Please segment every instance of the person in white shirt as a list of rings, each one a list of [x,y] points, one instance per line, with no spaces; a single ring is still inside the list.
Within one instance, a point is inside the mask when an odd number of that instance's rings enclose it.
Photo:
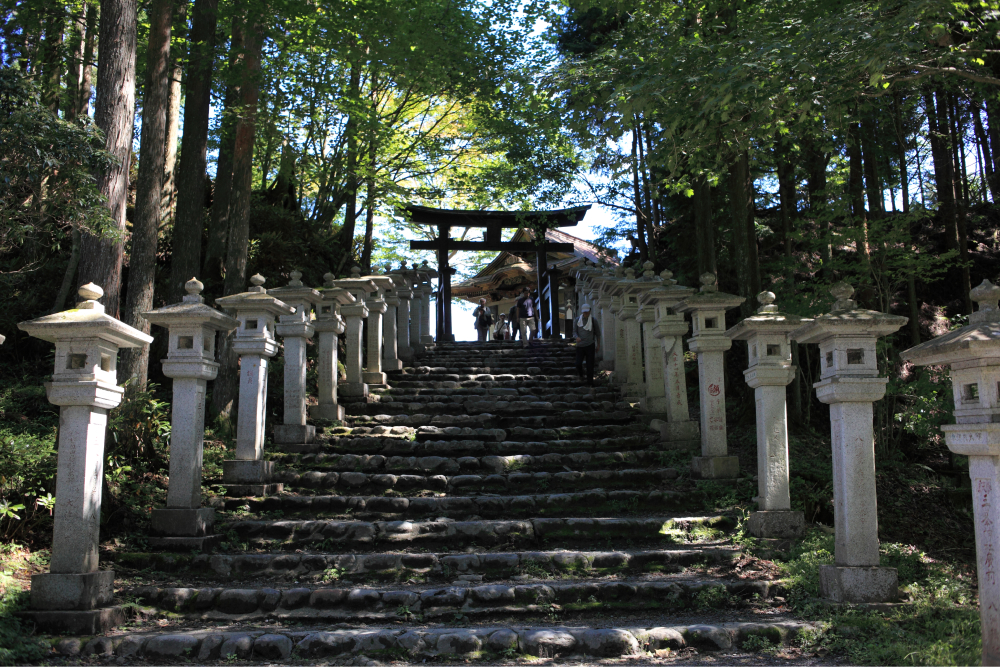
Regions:
[[[516,303],[518,318],[518,323],[522,346],[526,347],[533,342],[537,328],[536,319],[536,306],[528,288],[524,287]],[[530,336],[527,334],[530,330]]]

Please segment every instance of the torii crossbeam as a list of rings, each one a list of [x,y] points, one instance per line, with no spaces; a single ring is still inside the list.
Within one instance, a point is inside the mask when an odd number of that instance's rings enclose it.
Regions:
[[[433,250],[437,253],[439,268],[439,288],[437,302],[437,341],[454,341],[451,312],[451,277],[453,270],[449,266],[449,254],[453,251],[505,251],[518,253],[536,252],[536,260],[539,298],[543,295],[542,283],[548,252],[574,252],[573,243],[536,242],[514,242],[502,240],[502,229],[525,227],[540,231],[543,240],[545,229],[574,226],[585,217],[590,205],[551,211],[476,211],[440,209],[408,204],[402,211],[411,222],[438,227],[438,237],[430,241],[410,241],[410,250]],[[452,240],[450,233],[453,227],[478,227],[486,230],[481,241]],[[554,298],[550,303],[540,303],[539,312],[548,314],[553,322],[558,319],[558,304]]]

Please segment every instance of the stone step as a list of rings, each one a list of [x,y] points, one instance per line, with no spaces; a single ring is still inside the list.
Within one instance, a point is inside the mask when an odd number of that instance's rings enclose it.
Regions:
[[[485,389],[477,387],[463,388],[415,387],[396,390],[395,388],[371,395],[375,403],[428,403],[437,402],[462,404],[471,400],[499,400],[535,402],[551,402],[577,404],[599,405],[605,402],[617,403],[619,399],[619,391],[607,390],[584,394],[567,391],[568,388],[525,388],[521,390],[512,388],[496,389]]]
[[[487,397],[479,397],[456,401],[444,396],[447,400],[428,402],[417,402],[385,400],[373,401],[343,402],[347,419],[354,422],[359,417],[384,414],[393,415],[405,415],[409,413],[444,414],[464,413],[470,415],[486,413],[503,416],[537,416],[542,417],[551,416],[558,420],[561,416],[571,412],[587,414],[596,411],[587,421],[602,421],[601,416],[615,410],[616,404],[609,400],[601,403],[534,400],[521,399],[515,400],[495,399]],[[616,411],[604,421],[616,421],[624,423],[632,416],[625,411]]]
[[[477,584],[472,582],[446,587],[409,586],[404,588],[352,587],[337,584],[288,588],[198,588],[142,586],[122,589],[121,594],[135,598],[141,603],[199,620],[221,622],[287,621],[367,622],[406,621],[419,614],[425,621],[460,614],[470,618],[503,615],[534,614],[550,611],[553,606],[584,616],[625,608],[632,612],[647,610],[679,611],[693,606],[705,589],[711,589],[720,598],[767,600],[783,591],[782,584],[768,581],[734,580],[676,575],[664,575],[651,578],[627,580],[574,580],[554,582]]]
[[[567,547],[599,541],[611,542],[624,540],[637,547],[674,545],[679,539],[673,527],[690,520],[667,516],[654,516],[637,518],[595,518],[587,517],[535,518],[516,520],[481,520],[459,521],[447,519],[414,521],[269,520],[244,520],[216,523],[216,531],[231,540],[246,541],[246,547],[289,550],[311,548],[329,551],[345,547],[367,551],[392,545],[396,548],[425,548],[440,545],[451,549],[475,545],[489,547],[514,547],[531,544],[550,545],[555,542]]]
[[[552,453],[591,453],[595,456],[601,453],[610,453],[657,448],[661,437],[651,432],[598,439],[528,440],[530,428],[521,432],[509,431],[516,439],[493,442],[476,439],[458,439],[417,441],[396,437],[343,437],[326,441],[320,440],[309,444],[273,445],[272,450],[285,453],[338,454],[397,456],[439,456],[444,457],[473,456],[478,457],[495,456],[542,455]]]
[[[457,495],[426,497],[313,495],[274,495],[262,499],[248,498],[228,498],[223,500],[225,511],[235,515],[281,512],[283,518],[289,516],[321,519],[394,520],[435,517],[469,521],[484,518],[505,518],[543,516],[583,516],[693,510],[700,506],[702,495],[685,491],[671,490],[654,490],[629,488],[616,490],[594,489],[576,492],[524,495]],[[227,517],[219,515],[219,521]]]
[[[574,390],[573,393],[589,393],[593,390],[609,390],[609,384],[603,382],[592,387],[581,385],[574,369],[566,373],[554,375],[515,374],[493,373],[479,373],[470,368],[467,372],[441,372],[448,369],[434,369],[424,373],[420,372],[389,374],[391,389],[379,391],[390,391],[410,389],[433,388],[441,383],[452,382],[456,386],[450,387],[442,386],[436,388],[483,389],[488,390],[529,388],[536,389],[557,388],[564,387]]]
[[[303,473],[309,470],[324,472],[353,472],[407,474],[458,472],[477,474],[497,474],[505,472],[562,472],[569,468],[573,470],[609,469],[616,470],[626,467],[663,464],[665,452],[652,449],[563,453],[550,451],[546,454],[467,457],[436,457],[426,462],[424,457],[371,455],[365,454],[289,453],[279,452],[270,454],[279,469]]]
[[[280,470],[275,475],[275,481],[285,484],[286,490],[292,491],[296,489],[386,492],[412,493],[422,491],[464,495],[481,493],[547,491],[556,492],[586,489],[627,487],[636,489],[665,483],[678,477],[680,472],[674,468],[664,468],[543,472],[505,472],[504,458],[487,459],[487,465],[495,466],[500,472],[485,471],[462,474],[462,459],[429,456],[425,457],[393,457],[388,467],[390,471],[376,473],[360,472],[308,471]],[[480,460],[469,457],[467,468]]]
[[[415,580],[420,581],[453,581],[456,577],[469,575],[482,577],[484,581],[501,580],[530,575],[536,578],[574,576],[607,576],[620,574],[675,573],[691,567],[728,565],[741,555],[737,549],[726,546],[692,546],[674,549],[609,551],[557,551],[454,553],[406,553],[334,554],[314,553],[220,554],[110,553],[105,557],[120,570],[165,572],[175,576],[203,575],[219,581],[254,577],[281,580],[322,581],[335,571],[340,581],[360,583]]]
[[[521,402],[500,401],[496,402],[469,401],[462,407],[455,403],[435,405],[435,409],[449,412],[438,416],[442,418],[436,422],[441,425],[457,425],[484,428],[494,427],[509,428],[519,426],[529,428],[557,428],[590,425],[627,425],[633,423],[637,413],[631,410],[617,409],[610,411],[603,407],[585,410],[575,409],[556,411],[547,403],[545,407],[531,408],[536,414],[527,414]],[[356,426],[380,425],[393,426],[416,426],[434,423],[434,415],[425,413],[407,414],[358,414],[348,411],[348,420]]]
[[[816,630],[817,624],[788,620],[771,620],[767,622],[733,622],[710,625],[683,625],[631,627],[601,627],[548,625],[468,627],[454,626],[432,628],[413,626],[366,627],[361,629],[289,628],[278,625],[259,629],[251,627],[225,632],[217,628],[188,630],[184,632],[129,632],[86,640],[73,638],[59,642],[56,652],[69,657],[98,656],[120,662],[138,660],[162,663],[252,660],[268,663],[290,659],[315,661],[356,657],[354,664],[377,664],[376,659],[417,663],[439,660],[494,658],[512,659],[522,655],[544,658],[577,656],[599,658],[668,654],[689,646],[699,651],[724,652],[741,664],[758,661],[756,654],[739,652],[742,644],[752,637],[763,637],[776,644],[791,644],[802,632]]]

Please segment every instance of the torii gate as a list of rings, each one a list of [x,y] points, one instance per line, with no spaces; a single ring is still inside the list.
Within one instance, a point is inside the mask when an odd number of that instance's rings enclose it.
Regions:
[[[547,315],[549,322],[558,322],[558,297],[545,299],[543,286],[548,252],[574,252],[573,243],[557,243],[544,241],[544,229],[577,225],[591,207],[586,206],[550,211],[478,211],[439,209],[416,205],[408,205],[403,209],[409,220],[416,223],[437,226],[439,236],[433,241],[410,241],[410,250],[435,250],[438,256],[439,286],[437,305],[437,341],[453,341],[451,309],[451,277],[454,271],[449,266],[450,251],[489,251],[536,252],[536,261],[540,315]],[[502,241],[502,229],[526,227],[541,231],[542,243]],[[451,239],[450,232],[453,227],[482,227],[486,230],[481,241]],[[543,329],[543,320],[539,317],[539,329]],[[550,284],[550,292],[555,295],[557,291]]]

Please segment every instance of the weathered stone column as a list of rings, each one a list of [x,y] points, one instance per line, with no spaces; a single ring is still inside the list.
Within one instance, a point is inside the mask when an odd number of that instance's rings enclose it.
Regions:
[[[606,269],[600,276],[595,276],[592,280],[594,286],[590,296],[599,309],[601,330],[605,339],[602,343],[600,370],[613,371],[615,367],[615,356],[617,349],[617,341],[616,320],[611,308],[613,298],[610,292],[611,283],[614,279]]]
[[[614,352],[612,382],[617,385],[622,385],[627,382],[628,374],[628,354],[627,333],[624,321],[617,316],[624,304],[623,292],[619,284],[626,278],[625,270],[620,266],[615,269],[614,278],[608,281],[605,288],[609,293],[611,297],[609,308],[611,315],[611,330],[613,334],[615,351]]]
[[[638,296],[644,288],[652,285],[636,279],[634,270],[630,268],[625,271],[626,278],[618,283],[621,304],[615,314],[620,323],[620,331],[624,331],[624,352],[622,368],[623,376],[621,381],[623,397],[633,402],[640,402],[644,395],[645,386],[644,379],[644,353],[642,337],[642,325],[637,317],[639,311]]]
[[[766,290],[758,295],[759,307],[756,314],[742,321],[725,333],[733,340],[747,340],[749,367],[744,373],[747,383],[755,392],[758,476],[758,510],[750,515],[748,525],[751,535],[762,538],[790,538],[800,536],[804,530],[804,517],[802,512],[792,511],[789,487],[788,434],[786,399],[786,387],[794,378],[797,368],[791,364],[791,343],[787,334],[809,321],[798,316],[780,313],[773,303],[776,295]]]
[[[81,300],[74,309],[21,323],[17,326],[31,336],[56,344],[53,379],[45,385],[49,401],[60,408],[56,493],[50,573],[33,575],[31,591],[32,620],[41,627],[74,634],[102,632],[125,619],[120,609],[111,607],[114,593],[114,570],[99,570],[99,539],[105,434],[108,410],[120,404],[124,390],[116,384],[116,362],[118,349],[138,347],[151,343],[151,337],[105,314],[103,305],[96,301],[104,295],[100,287],[89,282],[78,290]]]
[[[206,386],[208,381],[216,378],[220,366],[215,360],[215,338],[218,331],[228,332],[237,327],[238,321],[205,304],[200,294],[204,287],[195,277],[185,284],[186,294],[180,302],[141,315],[152,324],[168,328],[168,357],[162,361],[164,375],[173,379],[169,468],[169,479],[166,508],[152,509],[150,546],[169,549],[209,551],[218,539],[213,533],[215,509],[201,507],[201,502]]]
[[[412,281],[412,292],[413,296],[410,305],[409,332],[409,344],[414,354],[421,353],[426,349],[421,341],[421,322],[424,316],[424,286],[423,281],[415,269],[406,274]],[[413,267],[417,267],[416,262]]]
[[[820,349],[821,380],[814,384],[819,400],[830,405],[833,466],[835,533],[835,565],[820,567],[820,583],[823,596],[841,602],[872,602],[894,600],[897,595],[897,574],[895,568],[879,568],[879,553],[872,403],[884,396],[887,379],[878,376],[876,338],[895,332],[907,322],[908,318],[858,308],[850,298],[854,290],[849,284],[839,282],[830,289],[836,300],[833,310],[791,332],[790,337],[800,343],[817,343]]]
[[[295,309],[293,313],[281,316],[279,323],[275,325],[276,333],[283,338],[284,356],[283,381],[284,423],[274,427],[273,435],[275,444],[307,444],[315,441],[315,426],[307,424],[306,358],[308,341],[315,331],[311,318],[313,307],[322,302],[322,296],[317,290],[304,286],[301,280],[302,273],[294,269],[290,275],[289,286],[272,289],[269,293]]]
[[[346,380],[338,389],[345,396],[368,398],[368,387],[363,378],[363,320],[370,315],[366,303],[368,296],[376,291],[376,286],[371,280],[360,276],[360,267],[352,267],[352,278],[333,281],[335,285],[348,291],[357,299],[354,304],[341,306],[341,313],[346,322],[345,335],[345,357]]]
[[[718,291],[715,274],[705,273],[699,278],[702,285],[699,292],[686,298],[675,310],[680,313],[690,313],[693,324],[693,334],[688,343],[689,349],[696,353],[698,359],[701,412],[700,426],[701,430],[702,456],[692,459],[692,469],[695,476],[706,479],[735,478],[739,473],[738,457],[728,455],[723,354],[731,348],[732,342],[725,334],[725,312],[740,305],[746,299]]]
[[[411,304],[415,298],[415,292],[412,277],[406,274],[405,263],[401,267],[389,273],[396,285],[395,292],[399,300],[396,312],[397,352],[399,359],[405,362],[412,362],[414,355],[414,351],[411,345],[410,330]]]
[[[391,266],[386,265],[383,272],[385,276],[392,280],[392,286],[385,291],[384,299],[387,305],[383,323],[382,360],[383,371],[400,371],[403,365],[399,355],[399,335],[397,330],[398,318],[397,312],[402,300],[400,294],[409,290],[403,277],[392,273]]]
[[[430,296],[434,291],[430,280],[438,276],[438,272],[432,269],[425,259],[419,268],[421,276],[421,281],[423,285],[421,314],[420,319],[420,340],[423,345],[431,345],[435,342],[433,334],[430,327]]]
[[[386,298],[387,291],[393,288],[393,280],[387,276],[371,275],[364,277],[376,284],[376,291],[365,301],[369,311],[367,322],[367,353],[365,370],[363,374],[364,382],[371,387],[387,388],[386,376],[382,368],[382,351],[384,339],[384,324],[389,308]],[[395,312],[392,319],[395,321]]]
[[[652,337],[658,339],[661,350],[663,367],[662,375],[666,400],[666,421],[660,425],[661,438],[673,448],[679,448],[697,445],[700,441],[699,424],[690,418],[688,402],[682,337],[689,330],[683,314],[673,312],[680,302],[694,293],[694,289],[677,285],[677,281],[672,279],[673,274],[667,269],[660,273],[661,285],[645,294],[644,301],[654,308],[655,323],[652,328]]]
[[[246,292],[217,299],[215,304],[234,313],[239,323],[232,348],[240,357],[239,405],[237,420],[236,459],[223,462],[223,481],[229,495],[248,495],[261,496],[280,491],[283,485],[272,483],[274,461],[263,461],[268,360],[278,352],[278,345],[273,335],[276,317],[293,313],[295,309],[267,293],[263,286],[265,279],[258,274],[249,279],[253,286]]]
[[[1000,579],[997,575],[1000,555],[1000,307],[1000,288],[985,280],[971,292],[972,299],[978,303],[978,310],[970,315],[968,325],[902,352],[900,357],[917,365],[950,365],[956,424],[942,426],[947,446],[952,452],[969,457],[969,472],[972,488],[982,640],[982,665],[1000,665]]]
[[[319,336],[319,342],[317,366],[318,378],[318,405],[309,407],[310,416],[314,419],[337,421],[344,419],[344,408],[338,403],[338,336],[344,333],[346,326],[339,311],[342,306],[357,303],[355,298],[349,291],[334,286],[335,275],[327,272],[324,276],[323,300],[320,305],[313,325]]]

